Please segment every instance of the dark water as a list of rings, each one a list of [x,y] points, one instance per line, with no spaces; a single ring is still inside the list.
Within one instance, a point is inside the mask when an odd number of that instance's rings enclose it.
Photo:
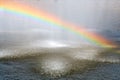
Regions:
[[[32,59],[32,61],[30,60],[22,60],[20,61],[1,61],[0,64],[0,80],[120,80],[120,64],[118,63],[100,63],[95,67],[90,69],[90,70],[80,73],[79,71],[75,73],[68,75],[63,76],[61,77],[57,77],[57,78],[49,76],[43,75],[42,75],[38,72],[36,72],[32,69],[35,63]]]
[[[97,59],[89,60],[83,59],[79,60],[70,58],[70,57],[60,54],[55,54],[57,53],[51,54],[40,54],[39,56],[25,57],[13,58],[9,58],[1,59],[0,62],[0,80],[120,80],[120,65],[119,61],[114,61],[118,59],[120,60],[120,56],[119,52],[111,51],[109,52],[114,52],[116,53],[105,54],[98,55],[95,57],[99,57]],[[54,63],[51,65],[50,63],[55,61],[57,62],[56,64],[59,63],[58,65],[54,66],[55,65]],[[62,62],[63,64],[61,65],[66,67],[61,68],[59,67]],[[102,61],[101,59],[106,59],[106,61],[104,60]],[[43,64],[47,62],[47,65],[45,65]],[[96,60],[98,59],[99,61]],[[57,69],[52,69],[55,68]],[[108,57],[108,61],[107,59]],[[99,59],[100,58],[100,61]],[[46,67],[47,66],[49,67]]]
[[[41,44],[29,45],[28,43],[24,43],[25,41],[19,40],[19,37],[14,37],[13,36],[13,40],[8,38],[10,36],[5,37],[5,33],[4,35],[0,40],[0,80],[120,80],[120,50],[119,48],[115,49],[104,49],[88,46],[82,46],[82,48],[71,48],[67,47],[58,49],[56,48],[50,48],[44,49],[36,45],[40,45]],[[116,40],[115,38],[114,41],[119,41],[118,36]],[[49,45],[45,43],[46,45],[51,46]]]

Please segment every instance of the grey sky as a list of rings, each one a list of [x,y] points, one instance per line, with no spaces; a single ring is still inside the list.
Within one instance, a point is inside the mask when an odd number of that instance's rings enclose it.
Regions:
[[[105,30],[115,30],[115,28],[118,29],[120,28],[120,0],[14,0],[16,1],[25,4],[27,3],[28,4],[39,9],[39,8],[44,10],[56,16],[65,21],[71,22],[80,26],[84,26],[86,28],[91,31],[102,32]],[[76,36],[64,30],[61,30],[57,28],[53,28],[55,27],[51,25],[44,25],[39,22],[28,17],[20,16],[8,13],[9,12],[4,11],[0,11],[0,31],[5,31],[5,32],[9,31],[20,32],[24,32],[27,34],[35,34],[42,35],[54,38],[58,38],[58,39],[62,38],[74,40],[79,40],[78,36]],[[33,38],[32,36],[31,38]]]
[[[98,28],[102,27],[103,28],[107,26],[108,27],[110,26],[111,27],[115,25],[115,26],[119,25],[120,17],[119,19],[120,9],[120,1],[118,0],[88,0],[63,0],[65,1],[61,0],[16,0],[14,1],[19,1],[20,3],[24,3],[24,4],[26,3],[31,5],[35,7],[43,9],[52,14],[57,16],[65,21],[69,21],[75,23],[79,25],[84,25],[82,26],[93,28],[97,27]],[[11,18],[11,15],[8,15],[8,17],[4,17],[4,14],[2,18],[7,19],[10,19]],[[28,23],[25,22],[23,26]],[[13,17],[12,15],[12,18],[16,19],[15,18],[17,17]],[[23,22],[25,21],[23,17]],[[6,20],[4,21],[8,22]],[[20,25],[22,25],[21,23]],[[11,22],[12,24],[12,21]],[[17,21],[16,22],[17,24]]]

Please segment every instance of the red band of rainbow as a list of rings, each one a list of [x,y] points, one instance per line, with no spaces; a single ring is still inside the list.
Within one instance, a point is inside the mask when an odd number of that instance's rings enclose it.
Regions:
[[[66,22],[62,20],[61,20],[58,18],[48,13],[41,10],[39,10],[28,5],[24,5],[19,3],[14,2],[10,0],[1,0],[0,3],[0,9],[14,12],[15,14],[19,13],[17,14],[27,15],[31,17],[36,17],[34,18],[40,19],[40,21],[42,20],[43,22],[47,22],[47,23],[55,25],[56,27],[60,27],[75,33],[84,38],[88,41],[103,47],[116,47],[116,45],[115,45],[110,41],[99,35],[91,32],[88,32],[85,28],[78,26],[77,26],[74,24],[68,23],[70,22]]]

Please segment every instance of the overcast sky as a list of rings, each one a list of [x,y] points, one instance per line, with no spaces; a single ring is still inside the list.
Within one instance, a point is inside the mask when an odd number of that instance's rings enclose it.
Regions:
[[[23,4],[28,4],[36,8],[41,9],[42,9],[47,12],[56,16],[64,21],[70,22],[76,24],[80,26],[83,26],[89,30],[92,31],[100,32],[106,30],[114,30],[120,28],[120,0],[13,0]],[[20,32],[25,32],[26,34],[30,34],[30,35],[34,33],[34,34],[39,33],[41,35],[46,35],[54,37],[65,38],[71,38],[78,39],[77,36],[75,36],[68,32],[64,30],[58,29],[51,25],[46,25],[42,24],[38,21],[31,19],[32,18],[16,15],[15,15],[5,11],[0,11],[0,31],[11,32],[9,31]]]

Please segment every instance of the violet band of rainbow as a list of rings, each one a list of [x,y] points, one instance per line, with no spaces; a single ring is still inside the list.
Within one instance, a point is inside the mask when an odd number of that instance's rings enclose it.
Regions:
[[[0,3],[0,10],[11,12],[15,14],[21,15],[28,16],[34,19],[36,18],[37,20],[51,25],[51,24],[55,26],[55,27],[59,27],[64,29],[70,32],[74,33],[79,36],[80,36],[85,39],[85,40],[90,42],[96,45],[103,47],[116,47],[116,46],[112,41],[108,40],[102,36],[92,32],[88,31],[86,31],[88,30],[80,26],[78,26],[69,22],[62,20],[55,16],[42,10],[38,9],[35,8],[27,4],[23,5],[25,4],[19,4],[21,3],[14,2],[10,0],[9,1],[7,0],[1,0]]]

